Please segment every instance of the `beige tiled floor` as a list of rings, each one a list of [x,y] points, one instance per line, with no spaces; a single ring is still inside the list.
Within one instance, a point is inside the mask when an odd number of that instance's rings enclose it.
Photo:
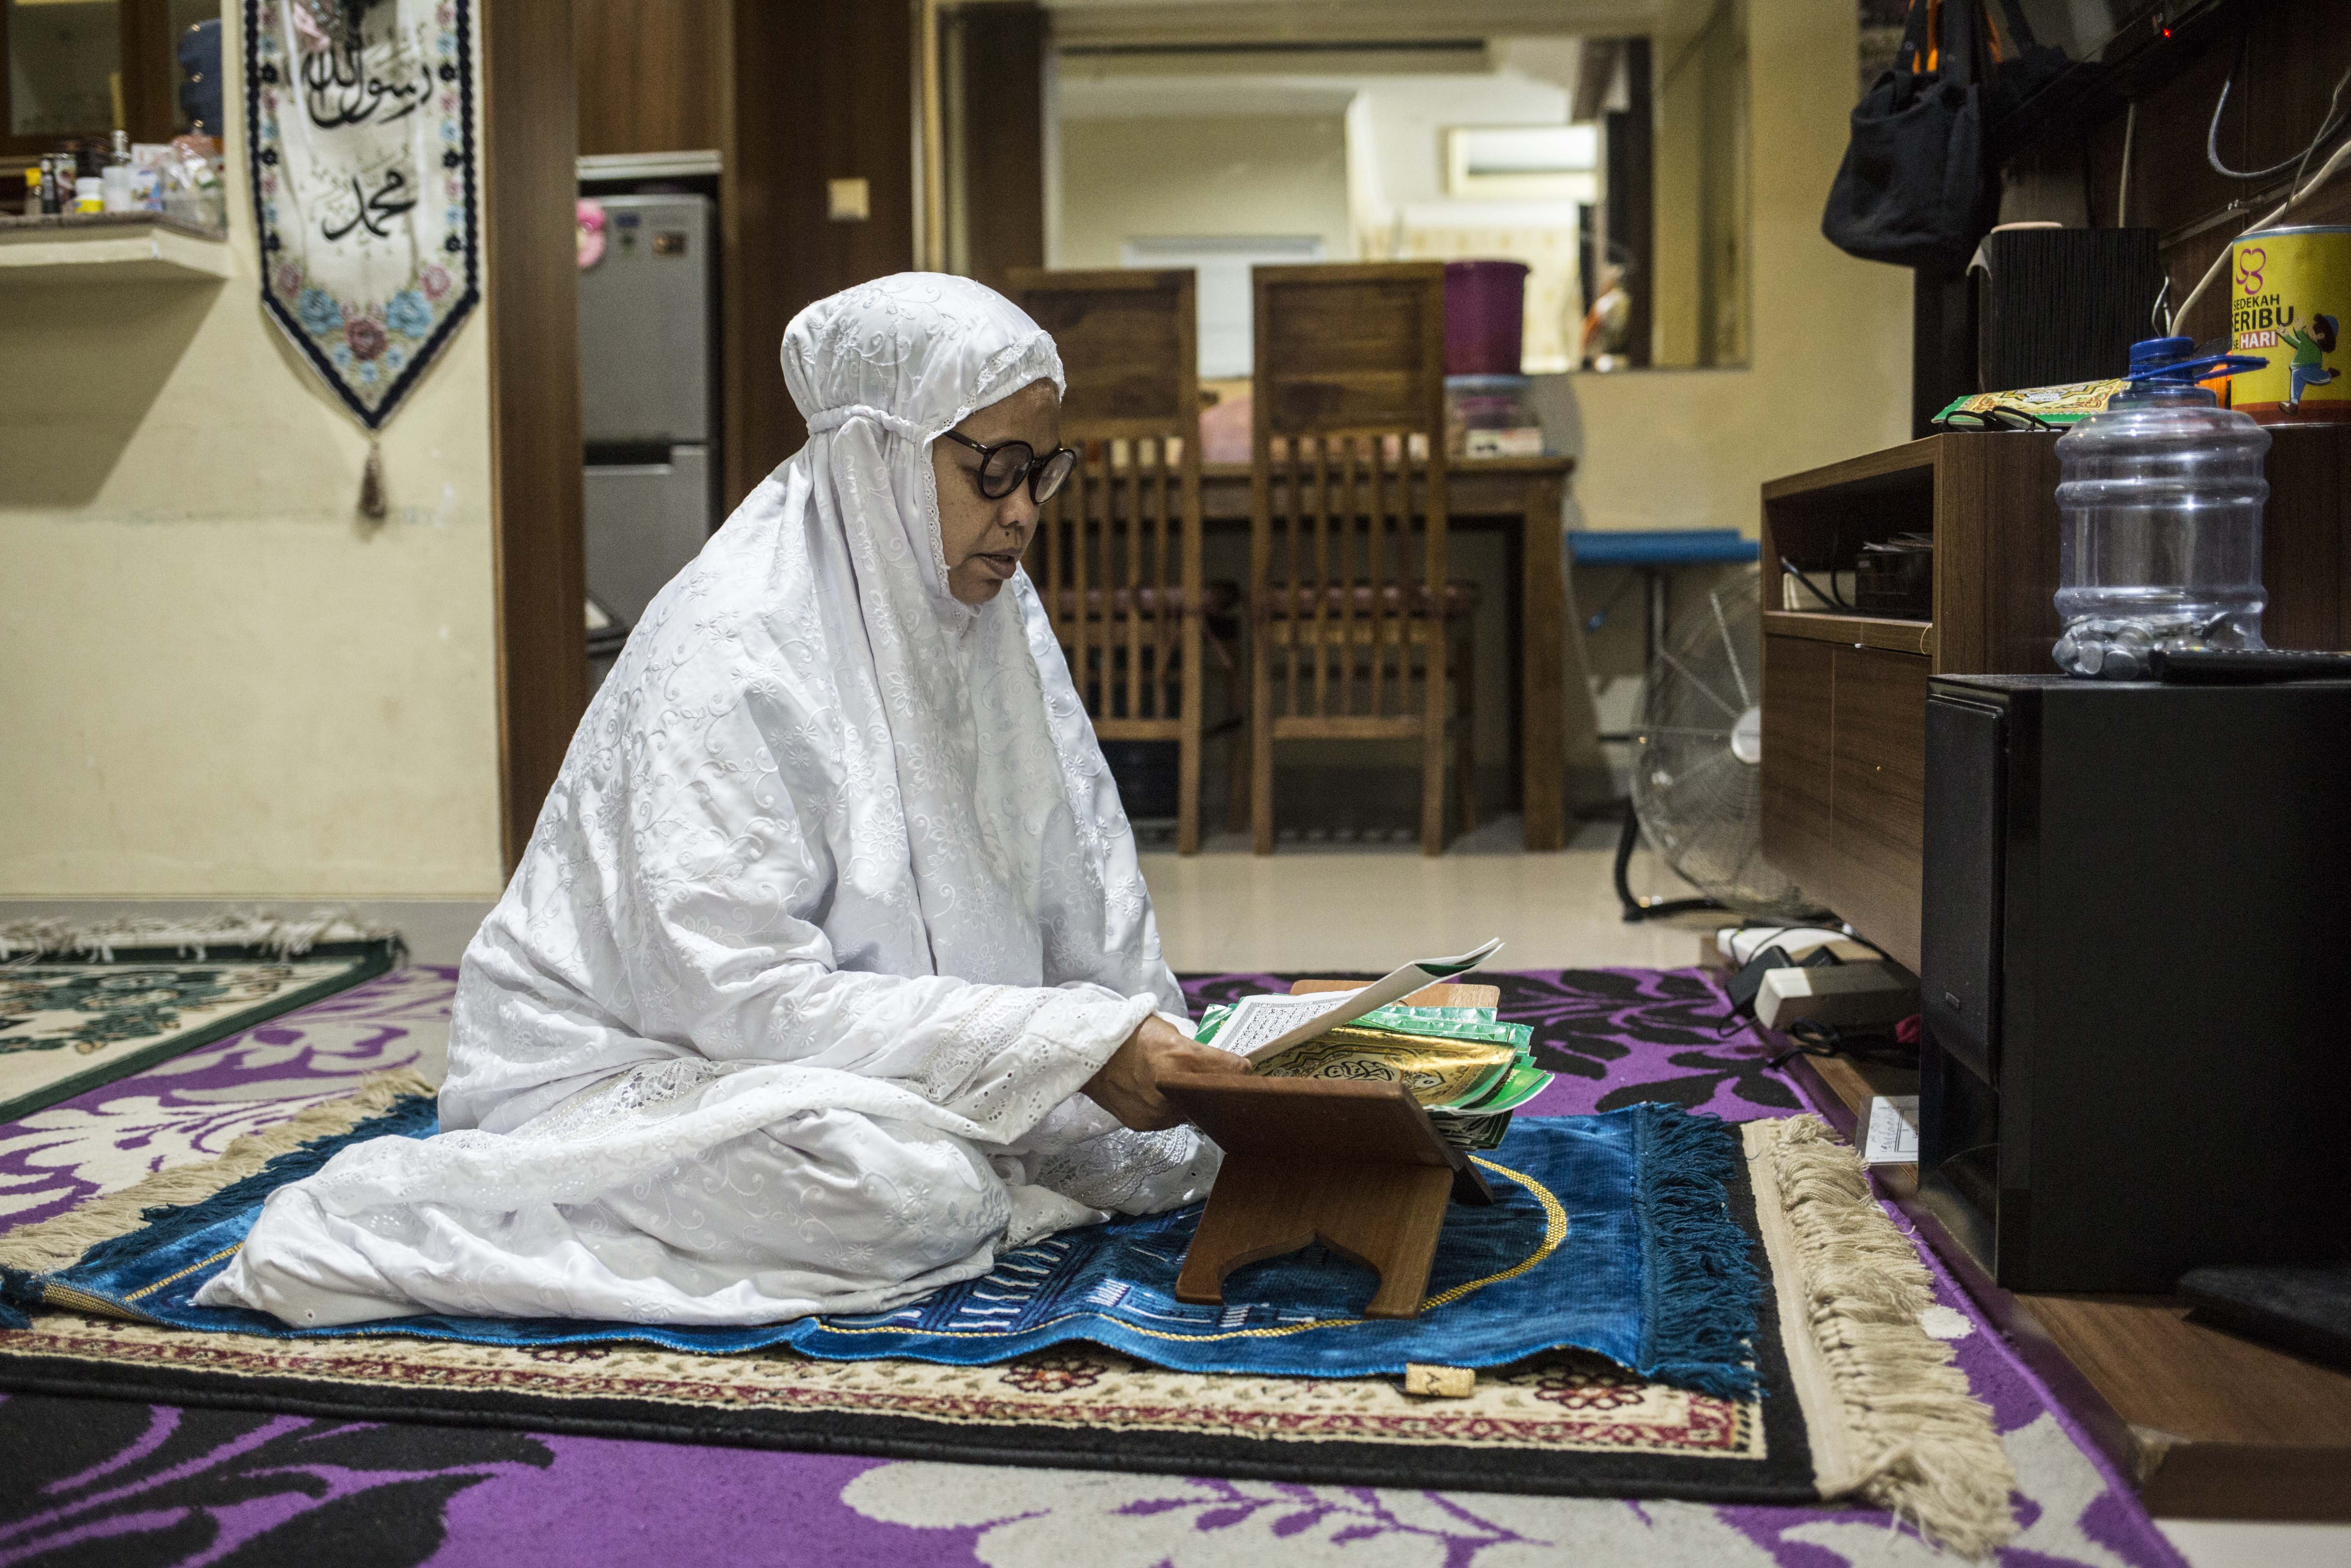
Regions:
[[[1446,856],[1431,860],[1405,841],[1362,850],[1329,842],[1302,842],[1265,858],[1248,854],[1244,835],[1216,835],[1209,852],[1188,858],[1154,852],[1142,856],[1169,960],[1179,970],[1386,967],[1405,958],[1457,951],[1499,934],[1510,943],[1502,961],[1508,967],[1678,967],[1691,963],[1699,934],[1712,926],[1704,916],[1630,925],[1622,922],[1609,881],[1617,830],[1614,822],[1585,824],[1564,853],[1537,856],[1515,852],[1520,830],[1516,819],[1501,819],[1455,842]],[[414,962],[454,965],[491,905],[481,901],[274,901],[269,907],[298,911],[324,903],[345,903],[361,917],[402,931]],[[0,924],[33,918],[90,922],[127,915],[194,915],[255,901],[0,901]],[[1634,860],[1630,880],[1636,894],[1677,896],[1689,892],[1642,852]]]
[[[1507,939],[1501,967],[1681,967],[1692,963],[1700,934],[1713,925],[1702,915],[1630,925],[1623,922],[1610,882],[1616,827],[1594,824],[1581,831],[1570,850],[1550,856],[1466,852],[1428,859],[1409,845],[1357,853],[1308,848],[1261,858],[1244,853],[1146,854],[1143,861],[1169,961],[1178,971],[1388,968],[1407,958],[1461,951],[1496,935]],[[1663,875],[1645,852],[1636,856],[1630,879],[1636,894],[1664,893]]]

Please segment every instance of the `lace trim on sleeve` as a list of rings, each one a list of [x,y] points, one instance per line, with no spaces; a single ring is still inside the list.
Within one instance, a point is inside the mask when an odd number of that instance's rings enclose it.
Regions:
[[[1040,1166],[1036,1183],[1095,1209],[1131,1214],[1160,1211],[1204,1197],[1220,1163],[1220,1151],[1191,1127],[1184,1126],[1151,1134],[1122,1129],[1072,1145],[1047,1156]]]
[[[943,1105],[959,1095],[985,1061],[1011,1049],[1024,1030],[1038,1005],[1035,992],[1007,986],[977,987],[980,998],[953,1027],[945,1041],[927,1061],[914,1085],[925,1098]]]

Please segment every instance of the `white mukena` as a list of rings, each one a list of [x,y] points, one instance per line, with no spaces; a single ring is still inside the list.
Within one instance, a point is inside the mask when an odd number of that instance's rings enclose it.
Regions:
[[[1055,1229],[1196,1200],[1213,1179],[1217,1153],[1189,1128],[1131,1133],[1079,1091],[1147,1018],[1184,1009],[1162,951],[1129,827],[1045,612],[1025,574],[977,609],[949,593],[930,445],[945,430],[1036,381],[1062,382],[1050,337],[1008,300],[963,278],[907,274],[861,286],[803,310],[786,333],[783,371],[811,434],[653,603],[579,729],[513,882],[464,956],[437,1137],[372,1139],[271,1197],[241,1252],[198,1296],[310,1327],[432,1312],[726,1325],[883,1309],[987,1270],[999,1250]]]

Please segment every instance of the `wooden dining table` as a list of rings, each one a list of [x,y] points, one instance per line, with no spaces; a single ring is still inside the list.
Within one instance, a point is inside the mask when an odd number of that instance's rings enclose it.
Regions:
[[[1531,851],[1561,851],[1566,841],[1564,681],[1566,593],[1562,504],[1573,457],[1453,458],[1447,467],[1449,529],[1499,533],[1506,549],[1505,645],[1518,664],[1510,699],[1510,805],[1522,811],[1525,846]],[[1248,528],[1251,517],[1249,464],[1203,462],[1201,486],[1204,523],[1213,532]]]

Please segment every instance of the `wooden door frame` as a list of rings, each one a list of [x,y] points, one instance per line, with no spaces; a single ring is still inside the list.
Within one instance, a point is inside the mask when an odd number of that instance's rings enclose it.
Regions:
[[[489,343],[499,742],[500,840],[505,871],[512,874],[587,704],[581,433],[575,220],[578,127],[572,14],[567,0],[475,0],[482,60],[485,289]]]

